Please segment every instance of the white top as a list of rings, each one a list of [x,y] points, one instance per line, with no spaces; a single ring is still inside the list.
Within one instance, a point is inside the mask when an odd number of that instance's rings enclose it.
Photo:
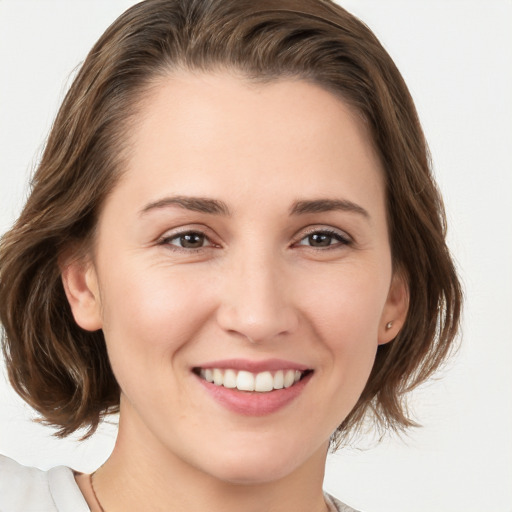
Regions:
[[[0,512],[91,512],[75,480],[73,471],[67,467],[61,466],[45,471],[35,468],[23,466],[11,459],[0,455]],[[358,512],[343,504],[326,493],[326,500],[332,512]]]
[[[0,512],[91,512],[75,480],[73,472],[70,468],[61,466],[45,471],[35,468],[23,466],[4,456],[0,456]]]

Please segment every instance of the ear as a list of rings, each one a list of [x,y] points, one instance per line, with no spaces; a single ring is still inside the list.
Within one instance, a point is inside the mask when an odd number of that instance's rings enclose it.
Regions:
[[[82,328],[89,331],[95,331],[101,329],[103,325],[101,311],[101,304],[97,276],[96,271],[92,262],[88,260],[74,258],[60,263],[62,283],[76,323]]]
[[[409,301],[409,290],[406,279],[402,272],[397,271],[393,275],[388,295],[383,311],[379,326],[378,341],[378,345],[387,343],[391,341],[397,336],[404,324],[407,316]]]

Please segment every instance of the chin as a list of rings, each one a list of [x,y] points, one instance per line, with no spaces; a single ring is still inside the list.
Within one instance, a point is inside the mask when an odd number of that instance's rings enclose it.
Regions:
[[[281,460],[281,464],[273,465],[266,464],[256,465],[252,465],[243,460],[237,464],[228,466],[216,467],[215,476],[220,480],[233,485],[260,485],[267,484],[281,480],[293,473],[296,467],[284,465]]]
[[[236,485],[259,485],[279,481],[299,470],[305,464],[315,458],[315,454],[305,454],[299,447],[295,448],[282,446],[278,449],[272,449],[256,442],[254,445],[256,449],[249,450],[238,449],[234,446],[221,456],[217,455],[207,458],[208,461],[216,461],[215,465],[207,464],[211,469],[204,468],[219,480]],[[322,448],[322,454],[327,451]]]

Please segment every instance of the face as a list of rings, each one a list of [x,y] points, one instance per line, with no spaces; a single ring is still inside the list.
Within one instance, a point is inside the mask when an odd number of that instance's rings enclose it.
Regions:
[[[173,459],[220,479],[233,482],[258,482],[279,479],[324,458],[329,438],[355,404],[370,374],[378,344],[388,342],[396,335],[404,316],[405,292],[400,279],[393,277],[386,219],[383,173],[362,119],[334,95],[304,81],[283,80],[261,85],[227,74],[182,74],[165,79],[142,104],[140,120],[130,133],[132,150],[126,171],[106,202],[100,217],[92,262],[75,278],[72,269],[63,276],[76,321],[86,329],[103,328],[113,369],[122,391],[120,436],[141,441],[156,456]]]

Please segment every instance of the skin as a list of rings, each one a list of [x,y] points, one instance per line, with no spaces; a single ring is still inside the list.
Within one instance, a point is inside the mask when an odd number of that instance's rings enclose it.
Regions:
[[[326,511],[321,489],[329,438],[355,404],[369,376],[378,345],[392,340],[403,324],[407,308],[407,288],[399,276],[393,274],[387,226],[383,173],[363,120],[336,96],[306,81],[280,80],[260,85],[230,73],[200,74],[180,72],[163,79],[143,101],[139,120],[129,134],[132,150],[124,175],[106,201],[99,220],[94,250],[87,261],[63,264],[63,283],[77,323],[87,330],[103,329],[112,366],[122,390],[119,435],[113,454],[95,475],[95,490],[105,510],[257,511]],[[232,357],[258,361],[276,357],[305,365],[314,371],[299,397],[277,412],[257,417],[237,414],[213,400],[191,369],[209,362]],[[149,206],[173,196],[207,198],[223,202],[231,215],[196,211],[174,204]],[[289,214],[295,202],[321,199],[345,201],[345,209]],[[182,231],[199,233],[199,249],[183,248]],[[98,508],[84,475],[77,479],[93,511]]]

